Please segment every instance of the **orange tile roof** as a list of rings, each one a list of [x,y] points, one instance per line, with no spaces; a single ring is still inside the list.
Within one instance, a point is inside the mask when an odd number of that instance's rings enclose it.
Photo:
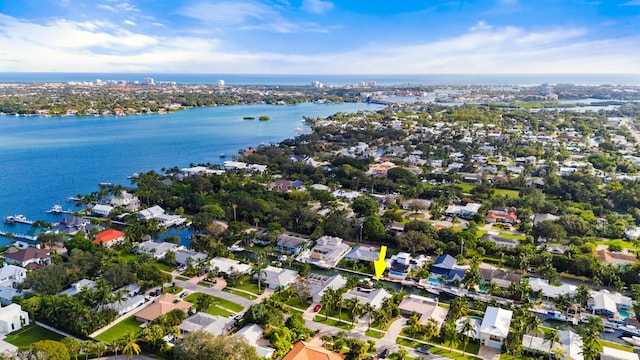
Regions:
[[[110,229],[97,234],[96,234],[95,238],[93,242],[98,244],[100,243],[104,243],[115,240],[117,239],[125,236],[125,233],[117,230],[111,229]]]
[[[149,321],[153,321],[160,316],[166,314],[171,311],[177,309],[187,312],[192,305],[192,303],[180,299],[175,295],[169,293],[165,293],[156,299],[153,304],[139,311],[135,315],[137,318]]]
[[[282,360],[344,360],[346,356],[333,352],[321,347],[309,345],[309,343],[304,342],[300,340],[294,347]]]

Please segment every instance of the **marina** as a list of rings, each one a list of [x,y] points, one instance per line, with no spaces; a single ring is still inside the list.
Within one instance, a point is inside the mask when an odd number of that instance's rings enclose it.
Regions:
[[[32,223],[34,222],[28,219],[23,215],[15,215],[11,216],[6,216],[3,221],[7,224],[21,223],[23,224],[30,225],[34,224]]]

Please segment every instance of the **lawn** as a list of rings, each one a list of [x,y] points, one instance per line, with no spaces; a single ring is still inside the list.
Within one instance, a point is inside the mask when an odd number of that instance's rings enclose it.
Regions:
[[[175,270],[175,267],[168,265],[162,262],[156,261],[155,260],[154,265],[155,267],[162,271],[169,272],[173,272],[171,271]]]
[[[601,345],[620,350],[624,351],[633,352],[634,350],[632,347],[621,344],[603,340],[600,340],[601,344]]]
[[[191,278],[184,276],[176,276],[176,279],[183,281],[187,281]]]
[[[460,183],[456,185],[459,189],[460,188],[463,193],[469,193],[478,185],[471,183]]]
[[[178,286],[168,286],[170,287],[166,287],[165,290],[166,293],[170,293],[175,295],[179,293],[183,290],[183,288]]]
[[[330,318],[326,321],[324,315],[318,315],[314,317],[314,321],[320,323],[339,328],[346,330],[351,330],[354,328],[351,324],[350,322],[341,322]]]
[[[469,353],[472,344],[470,343],[468,347],[467,346],[468,353],[464,355],[460,353],[454,352],[449,352],[449,348],[438,346],[430,346],[431,354],[437,355],[448,358],[454,359],[467,360],[471,360],[480,359],[480,358]],[[396,343],[405,347],[414,348],[424,346],[424,344],[418,342],[414,344],[414,343],[409,340],[398,337],[396,340]]]
[[[231,288],[224,288],[223,291],[231,293],[245,298],[250,300],[254,300],[258,298],[258,296],[249,294],[243,291],[239,291]]]
[[[365,332],[365,335],[373,338],[380,339],[383,337],[384,337],[385,333],[375,330],[372,329]]]
[[[23,347],[28,346],[33,343],[42,340],[53,340],[57,341],[61,340],[63,336],[59,334],[44,328],[37,325],[29,325],[15,332],[8,334],[4,340],[18,347]]]
[[[223,299],[213,296],[204,294],[210,298],[211,302],[205,312],[212,315],[218,315],[228,317],[232,315],[232,312],[239,312],[244,309],[242,306],[227,300]],[[197,305],[198,298],[202,293],[197,292],[189,295],[183,299]]]
[[[495,195],[506,196],[512,198],[518,198],[519,196],[519,192],[518,190],[502,189],[497,189],[496,187],[494,194]]]
[[[604,245],[608,246],[613,245],[619,246],[624,249],[628,249],[635,250],[635,249],[632,242],[626,241],[619,239],[614,239],[612,240],[599,240],[594,242],[598,245]]]
[[[351,323],[352,319],[352,317],[350,313],[349,313],[347,309],[343,308],[341,312],[336,309],[332,308],[330,312],[328,313],[329,317],[331,317],[343,320],[343,321]],[[322,307],[321,311],[320,309],[319,315],[322,315],[324,319],[324,317],[327,313],[327,307]]]
[[[99,335],[94,339],[105,343],[109,343],[114,340],[121,338],[125,335],[129,333],[134,333],[136,334],[141,331],[140,324],[141,323],[136,320],[135,316],[130,316]]]
[[[133,262],[139,260],[139,255],[126,252],[122,250],[114,250],[113,252],[117,255],[119,260],[124,263],[128,263]]]
[[[282,291],[277,292],[271,297],[275,300],[277,300],[297,309],[304,311],[311,305],[308,301],[300,299],[291,289],[287,289]]]
[[[504,238],[507,238],[521,240],[523,241],[526,240],[526,236],[525,235],[521,235],[509,233],[499,233],[499,237],[500,236]]]
[[[371,327],[379,330],[387,331],[391,323],[392,323],[399,318],[397,317],[391,319],[385,323],[381,325],[376,322],[371,323]]]
[[[251,275],[246,275],[241,277],[235,286],[228,285],[230,286],[228,287],[236,288],[242,290],[248,291],[255,294],[259,295],[263,293],[265,284],[261,284],[261,287],[259,292],[258,289],[257,282],[252,281]]]

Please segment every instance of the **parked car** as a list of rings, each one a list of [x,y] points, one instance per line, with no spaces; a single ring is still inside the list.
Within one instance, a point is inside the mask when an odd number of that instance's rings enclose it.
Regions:
[[[317,304],[314,308],[313,311],[316,312],[321,311],[319,310],[323,307],[322,306],[321,304]]]
[[[380,353],[379,358],[384,359],[388,357],[390,353],[389,349],[385,349]]]
[[[426,354],[426,355],[430,354],[430,349],[425,347],[419,347],[415,349],[415,351],[421,354]]]

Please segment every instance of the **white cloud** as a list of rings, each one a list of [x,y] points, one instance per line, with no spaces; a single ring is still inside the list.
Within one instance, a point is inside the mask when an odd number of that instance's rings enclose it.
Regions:
[[[613,39],[589,40],[587,30],[579,28],[556,28],[532,31],[517,27],[492,27],[438,40],[409,44],[372,44],[345,52],[297,53],[253,52],[241,49],[237,43],[230,47],[206,32],[177,36],[162,36],[126,29],[109,22],[60,20],[38,23],[0,15],[0,68],[6,71],[101,72],[153,72],[194,73],[213,72],[220,73],[351,74],[484,73],[635,73],[640,66],[640,39],[636,37]],[[7,51],[1,49],[20,49],[20,51]]]
[[[470,30],[475,32],[476,31],[491,30],[492,28],[492,26],[487,23],[483,20],[479,20],[476,25],[470,28]]]
[[[112,6],[105,4],[98,4],[97,7],[103,10],[111,11],[112,12],[116,12],[117,10]]]
[[[131,26],[135,26],[138,25],[134,22],[130,20],[127,19],[123,21],[123,24]]]
[[[333,9],[335,4],[329,1],[317,0],[303,0],[302,2],[301,9],[308,12],[316,14],[323,14]]]

